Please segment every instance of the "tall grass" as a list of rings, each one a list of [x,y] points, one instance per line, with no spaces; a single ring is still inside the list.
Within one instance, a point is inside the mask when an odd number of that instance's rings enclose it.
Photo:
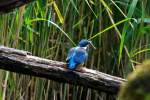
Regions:
[[[150,28],[149,24],[150,22],[150,10],[150,1],[146,0],[82,0],[61,0],[57,1],[53,0],[38,0],[38,1],[31,3],[20,8],[16,9],[12,12],[6,14],[0,15],[0,44],[11,47],[25,50],[30,51],[34,55],[46,58],[61,61],[65,61],[66,56],[69,49],[77,44],[80,39],[84,38],[92,40],[97,49],[92,51],[91,49],[89,59],[85,65],[86,67],[97,70],[113,75],[123,77],[125,78],[127,74],[133,71],[135,67],[135,65],[141,63],[144,59],[148,59],[150,56],[150,34],[149,36]],[[79,86],[75,86],[64,83],[58,83],[53,81],[35,77],[31,76],[22,75],[10,72],[0,70],[0,83],[2,84],[0,88],[0,98],[8,100],[18,100],[22,99],[29,100],[114,100],[116,96]]]

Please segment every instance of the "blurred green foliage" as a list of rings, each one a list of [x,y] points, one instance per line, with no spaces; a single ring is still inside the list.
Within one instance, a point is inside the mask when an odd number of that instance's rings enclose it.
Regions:
[[[150,78],[150,60],[146,60],[148,61],[144,61],[141,65],[138,65],[136,70],[128,76],[128,82],[122,84],[119,94],[119,96],[118,100],[149,100],[150,98],[150,84],[149,86]]]

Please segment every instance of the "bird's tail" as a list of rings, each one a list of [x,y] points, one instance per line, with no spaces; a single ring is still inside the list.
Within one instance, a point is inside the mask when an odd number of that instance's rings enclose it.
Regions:
[[[68,68],[72,70],[74,70],[77,66],[78,64],[76,62],[75,63],[73,59],[70,59],[69,63],[68,61]]]

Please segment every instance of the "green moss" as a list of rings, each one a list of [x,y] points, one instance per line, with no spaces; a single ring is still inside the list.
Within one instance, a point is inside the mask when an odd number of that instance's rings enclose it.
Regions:
[[[123,84],[122,83],[121,89],[119,93],[119,100],[150,100],[149,97],[150,99],[150,60],[146,61],[143,64],[139,65],[137,69],[132,73],[128,76],[128,82],[127,82]]]

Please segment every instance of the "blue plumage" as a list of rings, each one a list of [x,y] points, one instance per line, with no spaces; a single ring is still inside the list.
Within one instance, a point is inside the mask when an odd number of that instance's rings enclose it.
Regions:
[[[78,65],[82,64],[87,60],[88,56],[88,50],[87,52],[88,46],[89,44],[93,46],[91,42],[92,41],[90,41],[83,39],[79,42],[79,43],[77,47],[71,48],[69,52],[66,60],[67,62],[67,67],[72,70],[75,70],[76,69]]]

